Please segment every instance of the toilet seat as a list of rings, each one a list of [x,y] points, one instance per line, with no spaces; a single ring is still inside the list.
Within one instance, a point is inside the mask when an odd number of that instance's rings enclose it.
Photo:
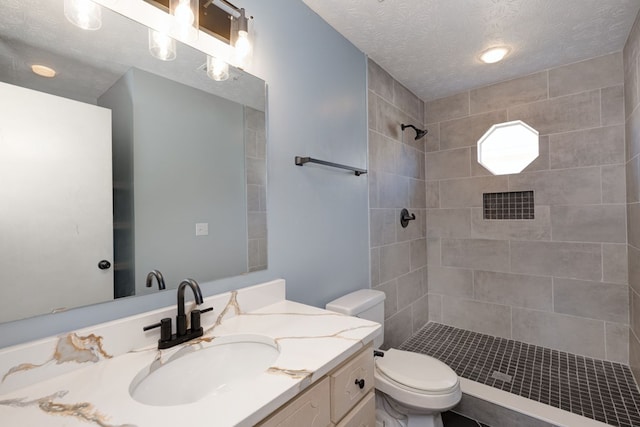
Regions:
[[[457,374],[448,366],[444,363],[432,357],[426,355],[394,349],[390,349],[384,353],[384,357],[376,358],[375,362],[376,368],[390,380],[402,386],[416,392],[423,394],[433,394],[438,395],[449,394],[459,387],[459,380]]]

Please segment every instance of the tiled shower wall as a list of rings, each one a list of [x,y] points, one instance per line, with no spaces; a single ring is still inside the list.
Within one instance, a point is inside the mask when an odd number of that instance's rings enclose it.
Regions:
[[[461,328],[602,359],[628,362],[629,298],[627,267],[623,70],[622,52],[541,72],[426,103],[425,122],[429,133],[426,144],[426,185],[429,319]],[[492,124],[522,119],[540,132],[540,156],[520,174],[494,176],[477,163],[476,142]],[[535,220],[484,220],[482,213],[483,193],[534,190]]]
[[[266,188],[266,152],[265,113],[250,107],[245,107],[244,115],[245,127],[245,159],[247,194],[248,240],[248,271],[255,271],[267,268],[267,225]]]
[[[640,234],[640,91],[639,87],[640,75],[640,18],[637,18],[624,49],[625,110],[626,114],[626,165],[628,236],[628,251],[630,298],[630,332],[629,337],[630,365],[637,380],[640,380]]]
[[[369,168],[368,174],[370,198],[371,287],[385,292],[385,347],[397,347],[428,321],[426,270],[424,148],[425,139],[414,141],[415,133],[411,128],[402,133],[400,123],[411,124],[421,128],[424,103],[396,81],[378,65],[369,60],[368,65]],[[410,222],[407,228],[400,227],[400,212],[403,207],[416,215],[416,220]]]

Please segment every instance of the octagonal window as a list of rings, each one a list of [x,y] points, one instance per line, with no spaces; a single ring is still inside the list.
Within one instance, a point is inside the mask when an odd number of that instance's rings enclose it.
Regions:
[[[478,141],[477,146],[479,163],[495,175],[499,175],[519,173],[537,158],[539,154],[539,132],[522,121],[518,120],[493,125]]]

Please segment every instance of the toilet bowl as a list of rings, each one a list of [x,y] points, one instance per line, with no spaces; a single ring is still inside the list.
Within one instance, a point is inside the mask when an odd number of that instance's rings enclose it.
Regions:
[[[454,407],[460,400],[462,395],[458,376],[448,365],[432,357],[416,353],[394,349],[390,349],[375,357],[376,418],[379,427],[443,427],[440,413]],[[333,311],[362,318],[384,324],[384,293],[376,290],[364,289],[346,295],[327,304],[327,310]],[[376,348],[383,344],[384,333],[373,341]]]
[[[406,416],[408,427],[442,427],[440,413],[454,407],[461,400],[461,393],[459,379],[455,372],[445,364],[432,357],[415,353],[393,349],[385,351],[383,357],[375,357],[375,388],[395,411]]]

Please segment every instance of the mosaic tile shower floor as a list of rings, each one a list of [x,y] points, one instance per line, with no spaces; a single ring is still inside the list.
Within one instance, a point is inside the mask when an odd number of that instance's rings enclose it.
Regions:
[[[486,335],[436,323],[430,323],[401,345],[401,349],[429,355],[446,363],[461,377],[471,380],[615,426],[626,427],[640,426],[640,394],[629,367],[622,364],[599,360],[515,341]]]

